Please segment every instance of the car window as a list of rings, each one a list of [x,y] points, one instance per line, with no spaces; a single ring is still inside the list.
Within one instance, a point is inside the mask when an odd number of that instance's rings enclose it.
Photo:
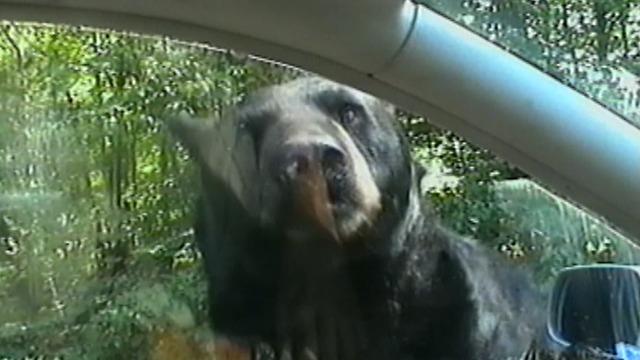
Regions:
[[[2,23],[0,29],[0,359],[62,358],[67,359],[210,359],[213,353],[210,323],[206,271],[222,273],[234,267],[225,262],[226,245],[210,250],[222,260],[207,265],[193,235],[198,197],[203,190],[202,174],[188,148],[167,135],[165,119],[181,114],[192,118],[222,119],[230,107],[240,103],[259,88],[310,75],[304,71],[237,52],[180,43],[171,39],[63,26]],[[640,250],[605,221],[549,191],[518,168],[446,130],[435,127],[419,115],[396,108],[394,116],[409,139],[410,157],[427,170],[422,177],[414,173],[420,197],[445,227],[496,253],[505,263],[531,274],[533,285],[543,293],[549,293],[561,271],[575,265],[639,263]],[[597,35],[586,40],[576,37],[564,47],[547,44],[558,52],[548,63],[534,54],[528,59],[623,113],[629,120],[638,121],[637,75],[626,77],[637,87],[631,92],[621,90],[618,71],[637,68],[637,31],[633,21],[638,9],[634,2],[620,2],[616,14],[629,23],[624,41],[619,22],[604,27],[619,37],[606,45],[606,61],[597,61]],[[428,4],[471,24],[511,48],[529,49],[510,32],[532,33],[529,15],[521,29],[504,28],[489,21],[495,9],[488,1],[448,8],[449,2],[432,1]],[[390,328],[389,338],[400,337],[407,351],[424,351],[421,339],[405,344],[430,317],[407,306],[404,321],[417,327],[407,326],[400,336]],[[444,291],[441,298],[421,297],[458,275],[451,273],[416,290],[418,303],[426,299],[433,307],[461,304],[457,288]],[[553,12],[536,38],[561,42],[555,23],[561,6],[552,6]],[[258,293],[237,293],[229,301],[246,304],[247,314],[262,304]],[[460,257],[479,268],[465,268],[482,284],[483,269],[493,267],[460,250]],[[509,279],[505,266],[490,279],[518,293],[521,283]],[[362,110],[349,102],[341,111],[347,121],[354,121]],[[438,310],[441,321],[466,321],[463,314]],[[398,261],[417,261],[415,267],[428,268],[434,264],[420,262],[420,251]],[[231,327],[242,328],[247,315],[231,314]],[[212,138],[205,144],[220,144],[232,154],[236,149],[221,138]],[[528,3],[502,12],[533,11],[536,6]],[[258,279],[268,271],[241,263]],[[328,95],[315,106],[335,106],[337,99]],[[576,60],[567,59],[561,49],[575,49]],[[565,8],[576,12],[589,4],[582,2]],[[222,194],[222,186],[210,186],[209,195]],[[501,306],[524,307],[505,298]],[[596,74],[601,62],[608,66],[608,72]],[[260,177],[244,178],[242,184],[261,181]],[[268,246],[250,250],[257,253],[273,251]],[[375,249],[387,255],[400,249]],[[514,27],[521,24],[519,15],[513,15]],[[354,135],[354,148],[364,141]],[[384,156],[372,151],[368,158]],[[245,220],[227,217],[228,222]]]
[[[640,127],[640,51],[637,45],[640,41],[640,5],[633,1],[599,1],[511,0],[507,1],[477,0],[444,1],[438,0],[417,0],[416,2],[436,11],[513,53],[569,86],[576,89],[621,115],[634,125]]]

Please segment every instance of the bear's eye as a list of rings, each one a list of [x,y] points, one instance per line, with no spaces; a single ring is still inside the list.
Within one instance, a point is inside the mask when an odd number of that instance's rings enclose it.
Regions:
[[[362,116],[360,110],[357,106],[350,104],[345,104],[340,110],[338,114],[341,124],[345,126],[350,126],[355,124],[359,122]]]

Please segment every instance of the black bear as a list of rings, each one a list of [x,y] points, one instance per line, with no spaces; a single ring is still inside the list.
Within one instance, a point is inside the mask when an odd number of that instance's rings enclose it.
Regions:
[[[425,171],[411,160],[409,146],[394,116],[394,107],[361,91],[319,77],[306,77],[262,89],[252,94],[216,123],[182,117],[168,122],[171,131],[200,167],[202,188],[196,211],[195,237],[203,256],[209,283],[210,321],[215,333],[251,348],[262,342],[271,346],[279,359],[349,360],[354,359],[408,360],[415,359],[509,359],[523,354],[544,325],[544,298],[530,286],[528,275],[507,265],[491,251],[442,227],[421,198],[418,185]]]

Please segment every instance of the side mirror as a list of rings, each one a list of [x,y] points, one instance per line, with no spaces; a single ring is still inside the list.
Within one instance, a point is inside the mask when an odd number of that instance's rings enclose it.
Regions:
[[[640,266],[608,265],[600,265],[577,266],[564,269],[558,275],[551,295],[548,322],[548,332],[552,339],[563,347],[584,346],[599,349],[613,355],[637,359],[640,353],[636,347],[640,345]]]

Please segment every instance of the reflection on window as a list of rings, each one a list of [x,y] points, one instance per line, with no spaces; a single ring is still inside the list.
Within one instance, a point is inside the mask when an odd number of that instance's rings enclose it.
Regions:
[[[545,0],[417,0],[421,3],[445,15],[531,62],[546,72],[609,107],[640,127],[640,40],[640,4],[633,0],[608,1],[592,0],[571,1]]]
[[[230,53],[180,45],[166,39],[146,38],[74,28],[1,24],[0,31],[0,280],[0,358],[19,359],[59,356],[70,359],[103,358],[134,358],[175,359],[177,355],[200,360],[209,357],[205,285],[200,255],[192,242],[193,206],[199,178],[183,150],[165,137],[160,123],[166,115],[178,112],[216,116],[258,87],[298,76],[303,72]],[[560,270],[568,266],[601,263],[639,263],[637,248],[602,222],[544,190],[516,168],[448,132],[432,127],[422,118],[399,110],[397,115],[410,137],[414,158],[428,167],[429,176],[423,182],[424,197],[431,200],[446,225],[503,253],[505,257],[533,271],[540,287],[548,288]],[[591,68],[582,60],[598,54],[594,38],[587,49],[575,52],[575,63],[556,53],[548,65],[564,74],[580,75]],[[619,38],[606,46],[605,54],[616,53],[618,62],[637,55],[632,48],[621,54],[611,50],[625,47],[621,32]],[[548,31],[549,41],[561,41],[555,32]],[[495,33],[506,37],[513,30],[501,29]],[[573,65],[571,69],[561,70],[560,64]],[[629,45],[634,35],[627,29]],[[598,81],[609,83],[611,76]]]

